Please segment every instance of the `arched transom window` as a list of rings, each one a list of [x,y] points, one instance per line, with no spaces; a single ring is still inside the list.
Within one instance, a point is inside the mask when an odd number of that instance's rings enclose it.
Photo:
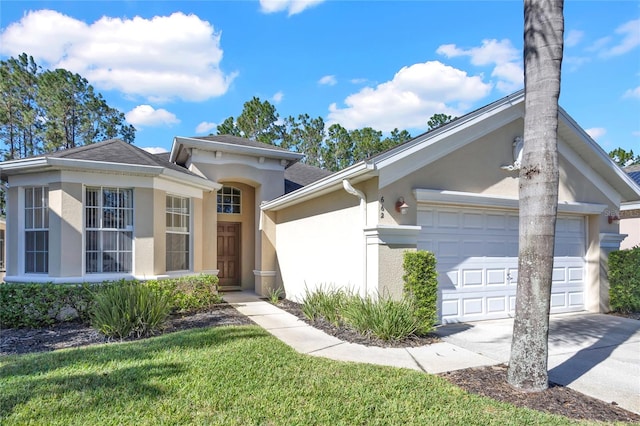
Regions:
[[[234,187],[228,186],[224,186],[218,191],[217,198],[217,213],[234,214],[241,214],[241,191]]]

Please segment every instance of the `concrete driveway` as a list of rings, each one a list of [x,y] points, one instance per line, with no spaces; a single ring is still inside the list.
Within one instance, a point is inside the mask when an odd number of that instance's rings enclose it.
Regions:
[[[551,316],[550,324],[548,369],[550,380],[606,402],[613,402],[630,411],[640,413],[640,321],[601,314],[580,313],[576,314],[559,314]],[[509,363],[513,319],[505,319],[459,324],[451,324],[440,327],[437,332],[445,341],[500,362]]]

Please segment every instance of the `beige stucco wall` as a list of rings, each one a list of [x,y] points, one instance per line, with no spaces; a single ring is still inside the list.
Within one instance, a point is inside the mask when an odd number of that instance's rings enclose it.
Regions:
[[[305,288],[312,290],[319,286],[361,290],[363,284],[365,245],[363,230],[364,218],[359,199],[341,189],[331,193],[292,207],[277,211],[276,247],[278,268],[288,299],[301,300],[305,293]],[[363,190],[363,185],[355,185],[357,189]]]
[[[626,218],[623,216],[619,222],[620,234],[627,234],[627,236],[622,242],[620,248],[623,249],[630,249],[640,245],[640,217],[630,218]],[[639,216],[640,215],[640,211],[638,211]]]
[[[83,220],[84,216],[83,207],[83,185],[76,183],[70,183],[54,182],[49,185],[49,237],[50,241],[49,260],[49,275],[55,277],[70,277],[82,275],[83,259],[83,231],[84,225]]]

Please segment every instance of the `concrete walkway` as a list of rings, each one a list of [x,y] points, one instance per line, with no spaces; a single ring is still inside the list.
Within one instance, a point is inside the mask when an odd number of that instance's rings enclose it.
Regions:
[[[512,327],[513,323],[511,319],[442,326],[437,331],[443,342],[415,348],[379,348],[344,342],[313,327],[298,318],[251,293],[243,292],[231,292],[224,295],[225,300],[271,334],[301,353],[342,361],[348,361],[406,368],[434,374],[448,371],[506,363],[509,359]],[[607,402],[614,401],[622,407],[640,414],[640,322],[608,315],[583,314],[557,315],[552,316],[549,344],[549,356],[550,380]]]

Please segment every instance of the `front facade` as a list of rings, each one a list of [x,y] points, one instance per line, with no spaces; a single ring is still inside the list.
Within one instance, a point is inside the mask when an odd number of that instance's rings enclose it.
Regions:
[[[277,257],[278,284],[283,285],[289,298],[301,298],[307,290],[320,286],[334,286],[372,295],[386,293],[399,297],[402,293],[402,255],[407,250],[427,249],[435,253],[439,278],[438,309],[442,323],[503,318],[514,315],[518,267],[518,161],[524,126],[524,96],[521,91],[343,171],[263,205]],[[598,312],[608,310],[607,254],[618,248],[623,239],[616,221],[610,220],[608,212],[617,211],[621,204],[640,199],[640,190],[608,156],[565,112],[561,110],[559,128],[560,184],[551,306],[553,313],[587,310]],[[301,234],[305,236],[304,249],[299,244]]]
[[[7,247],[7,282],[80,282],[122,278],[160,278],[178,274],[206,272],[217,275],[223,288],[253,290],[260,294],[281,286],[289,299],[300,300],[307,290],[320,286],[346,288],[363,295],[390,294],[399,298],[402,293],[402,254],[407,250],[427,249],[437,254],[439,278],[438,312],[442,322],[468,321],[512,316],[517,278],[518,230],[518,150],[523,132],[523,93],[519,92],[376,156],[334,174],[301,164],[302,155],[245,139],[226,136],[174,139],[171,154],[155,157],[121,141],[109,141],[39,157],[0,163],[0,173],[8,184]],[[559,137],[560,168],[559,211],[556,235],[552,312],[608,311],[607,253],[618,248],[624,236],[606,213],[640,200],[640,190],[565,112],[561,111]]]

